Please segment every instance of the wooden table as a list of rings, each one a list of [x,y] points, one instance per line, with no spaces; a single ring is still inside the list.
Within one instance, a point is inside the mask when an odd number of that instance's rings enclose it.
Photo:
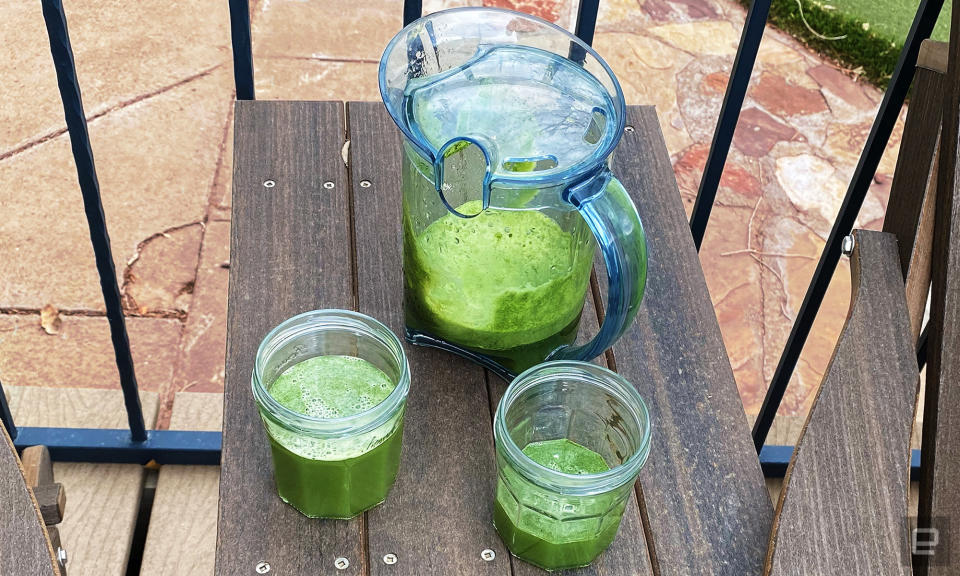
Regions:
[[[236,103],[232,234],[223,448],[217,550],[217,575],[268,573],[281,575],[338,574],[520,575],[540,571],[509,556],[492,526],[495,469],[491,413],[507,384],[473,364],[437,350],[406,346],[413,377],[407,408],[400,475],[385,504],[351,521],[308,520],[278,499],[273,483],[269,450],[251,393],[250,378],[256,347],[272,326],[295,314],[317,308],[345,308],[367,313],[402,334],[400,135],[380,103],[240,101]],[[630,107],[627,130],[615,156],[614,169],[632,195],[646,226],[650,255],[647,291],[634,325],[603,360],[631,381],[649,403],[654,429],[651,453],[613,547],[581,574],[760,575],[773,512],[653,107]],[[596,327],[597,307],[589,306],[584,325]],[[492,561],[480,557],[483,550],[496,552]],[[383,562],[388,553],[398,557],[394,565]]]

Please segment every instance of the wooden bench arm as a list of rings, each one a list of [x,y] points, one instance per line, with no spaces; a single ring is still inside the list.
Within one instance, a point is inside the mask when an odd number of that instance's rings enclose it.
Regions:
[[[776,510],[764,574],[807,576],[849,574],[911,574],[907,527],[911,436],[919,379],[896,238],[888,233],[857,231],[851,259],[852,295],[848,318],[793,455]]]
[[[0,425],[0,572],[7,574],[27,574],[39,576],[63,576],[59,570],[55,550],[44,529],[40,509],[26,480],[24,472],[12,442],[5,429]]]

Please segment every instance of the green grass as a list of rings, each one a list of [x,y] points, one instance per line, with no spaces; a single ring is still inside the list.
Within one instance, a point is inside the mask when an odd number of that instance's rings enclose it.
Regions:
[[[853,69],[862,68],[862,75],[880,87],[885,87],[892,73],[920,0],[801,0],[806,23],[820,35],[828,37],[847,36],[838,40],[826,40],[818,37],[809,30],[801,17],[797,0],[773,0],[768,22],[790,33],[815,50]],[[947,0],[932,35],[935,40],[948,40],[951,1]],[[750,0],[740,0],[745,5],[749,6]]]

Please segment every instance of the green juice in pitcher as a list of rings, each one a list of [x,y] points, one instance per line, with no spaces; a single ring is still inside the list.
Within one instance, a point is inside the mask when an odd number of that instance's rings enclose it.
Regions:
[[[386,425],[356,437],[319,439],[277,426],[265,419],[273,458],[278,495],[306,516],[333,518],[351,518],[383,501],[394,481],[398,470],[402,437],[402,410]],[[286,408],[311,417],[333,419],[356,414],[383,402],[397,386],[388,376],[369,362],[353,356],[328,355],[309,358],[286,369],[268,388],[270,395]]]
[[[466,219],[449,211],[441,204],[435,212],[442,215],[428,223],[411,215],[415,210],[408,206],[420,193],[404,194],[404,284],[406,324],[408,328],[455,344],[467,350],[494,359],[512,372],[518,372],[541,361],[554,350],[575,341],[591,270],[595,243],[576,211],[562,212],[536,209],[492,208],[481,210],[480,200],[467,201],[455,207],[460,214],[478,214]],[[409,158],[405,162],[404,185],[434,188],[419,172],[416,162]],[[522,198],[522,190],[514,198]]]

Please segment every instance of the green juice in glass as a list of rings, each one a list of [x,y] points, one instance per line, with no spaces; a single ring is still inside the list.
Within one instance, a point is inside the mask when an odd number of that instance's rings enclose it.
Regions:
[[[281,427],[265,418],[273,458],[275,479],[279,497],[308,517],[350,518],[382,502],[393,484],[398,470],[402,437],[402,409],[391,420],[376,429],[356,436],[341,438],[317,438]],[[268,387],[269,394],[283,406],[298,413],[317,418],[338,418],[360,413],[384,401],[397,386],[388,376],[366,360],[352,356],[328,355],[306,359],[286,369]]]
[[[542,488],[523,479],[509,466],[501,462],[494,511],[494,525],[503,540],[513,555],[547,570],[574,568],[587,565],[610,545],[616,534],[627,499],[618,497],[616,492],[589,496],[567,498],[549,493]],[[557,439],[528,444],[522,451],[530,459],[545,467],[568,474],[594,474],[606,471],[609,467],[601,455],[567,439]]]

